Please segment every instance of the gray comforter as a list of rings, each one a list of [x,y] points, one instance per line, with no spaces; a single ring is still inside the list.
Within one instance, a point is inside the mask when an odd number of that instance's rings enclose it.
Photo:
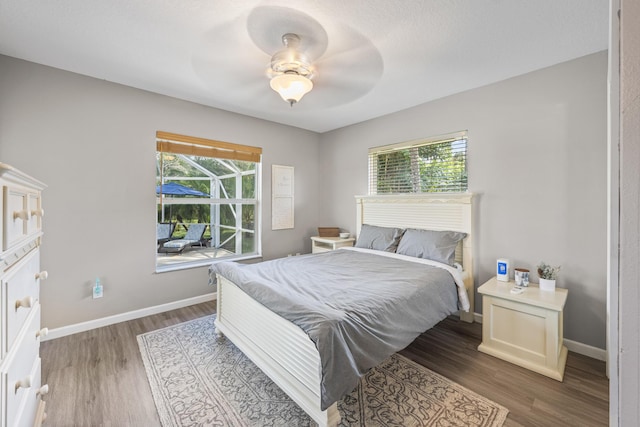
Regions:
[[[398,255],[393,257],[371,251],[345,249],[320,254],[283,258],[256,264],[240,264],[232,262],[221,262],[210,266],[210,276],[213,282],[217,273],[230,280],[253,298],[274,312],[295,324],[307,333],[318,349],[322,366],[321,391],[321,408],[325,409],[355,388],[361,376],[391,355],[410,344],[417,336],[457,310],[459,290],[451,273],[444,269],[403,259]]]

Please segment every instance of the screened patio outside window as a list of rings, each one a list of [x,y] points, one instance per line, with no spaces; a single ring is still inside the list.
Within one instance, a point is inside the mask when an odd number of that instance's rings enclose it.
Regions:
[[[260,197],[261,148],[168,133],[159,131],[156,136],[157,148],[156,156],[157,244],[156,271],[165,271],[209,264],[218,259],[239,259],[261,255],[259,206]],[[161,235],[171,229],[170,236]],[[204,224],[204,233],[200,234]]]

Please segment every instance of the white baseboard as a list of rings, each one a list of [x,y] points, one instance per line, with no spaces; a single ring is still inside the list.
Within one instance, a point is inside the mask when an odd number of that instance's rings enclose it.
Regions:
[[[66,326],[58,328],[50,329],[48,334],[41,341],[46,341],[77,333],[86,331],[118,323],[168,311],[204,302],[215,300],[217,296],[215,292],[182,300],[141,309],[97,319]]]
[[[573,352],[602,361],[606,361],[607,357],[606,350],[591,346],[575,341],[569,340],[565,338],[563,342],[569,351]],[[474,321],[481,324],[483,319],[482,314],[474,313]]]
[[[576,353],[596,359],[602,361],[607,361],[607,354],[606,350],[588,345],[578,342],[566,339],[563,340],[563,341],[568,350]]]

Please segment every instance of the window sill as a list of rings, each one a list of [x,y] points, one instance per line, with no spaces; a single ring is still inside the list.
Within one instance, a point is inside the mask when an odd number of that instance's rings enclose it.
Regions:
[[[255,260],[259,261],[262,260],[262,255],[258,254],[251,254],[247,255],[244,255],[233,257],[218,258],[218,259],[187,262],[170,265],[162,266],[156,266],[155,272],[156,274],[176,271],[203,267],[207,267],[218,262],[227,261],[236,261]]]

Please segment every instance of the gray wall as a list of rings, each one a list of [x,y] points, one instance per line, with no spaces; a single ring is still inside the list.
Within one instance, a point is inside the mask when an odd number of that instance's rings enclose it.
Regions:
[[[155,274],[155,132],[159,130],[263,147],[263,256],[267,259],[310,250],[310,238],[318,224],[319,136],[314,133],[243,116],[7,57],[0,56],[0,159],[48,184],[43,196],[45,212],[42,268],[49,271],[49,278],[42,286],[43,325],[55,328],[202,295],[215,291],[207,283],[207,267]],[[271,231],[271,165],[275,164],[295,166],[296,226],[293,230]],[[103,299],[92,300],[91,283],[97,275],[101,277],[105,286]]]
[[[565,312],[565,338],[604,349],[606,324],[607,104],[607,53],[602,52],[501,82],[441,99],[390,115],[334,131],[322,135],[323,207],[322,223],[355,230],[355,204],[353,195],[367,193],[367,149],[372,147],[468,129],[469,190],[477,195],[475,213],[476,287],[495,274],[495,260],[500,257],[508,257],[514,265],[533,269],[540,260],[563,266],[557,286],[570,289]],[[476,311],[481,313],[481,300],[477,297]]]
[[[213,291],[206,284],[206,267],[155,275],[155,197],[151,189],[155,183],[155,130],[161,130],[263,147],[263,250],[265,259],[311,250],[308,239],[319,225],[336,225],[353,231],[355,224],[355,195],[367,192],[367,148],[462,130],[469,130],[469,189],[478,195],[475,213],[476,233],[476,284],[481,284],[494,274],[496,257],[509,257],[514,265],[532,268],[540,260],[563,265],[558,285],[570,290],[565,315],[565,337],[594,347],[605,348],[606,296],[606,52],[602,52],[529,74],[411,108],[407,110],[321,135],[254,119],[6,57],[0,57],[0,159],[50,184],[44,195],[46,215],[42,263],[51,277],[42,287],[43,324],[54,328],[201,295]],[[296,229],[271,232],[270,203],[271,163],[296,166]],[[105,298],[92,301],[90,287],[95,275],[104,278]]]

